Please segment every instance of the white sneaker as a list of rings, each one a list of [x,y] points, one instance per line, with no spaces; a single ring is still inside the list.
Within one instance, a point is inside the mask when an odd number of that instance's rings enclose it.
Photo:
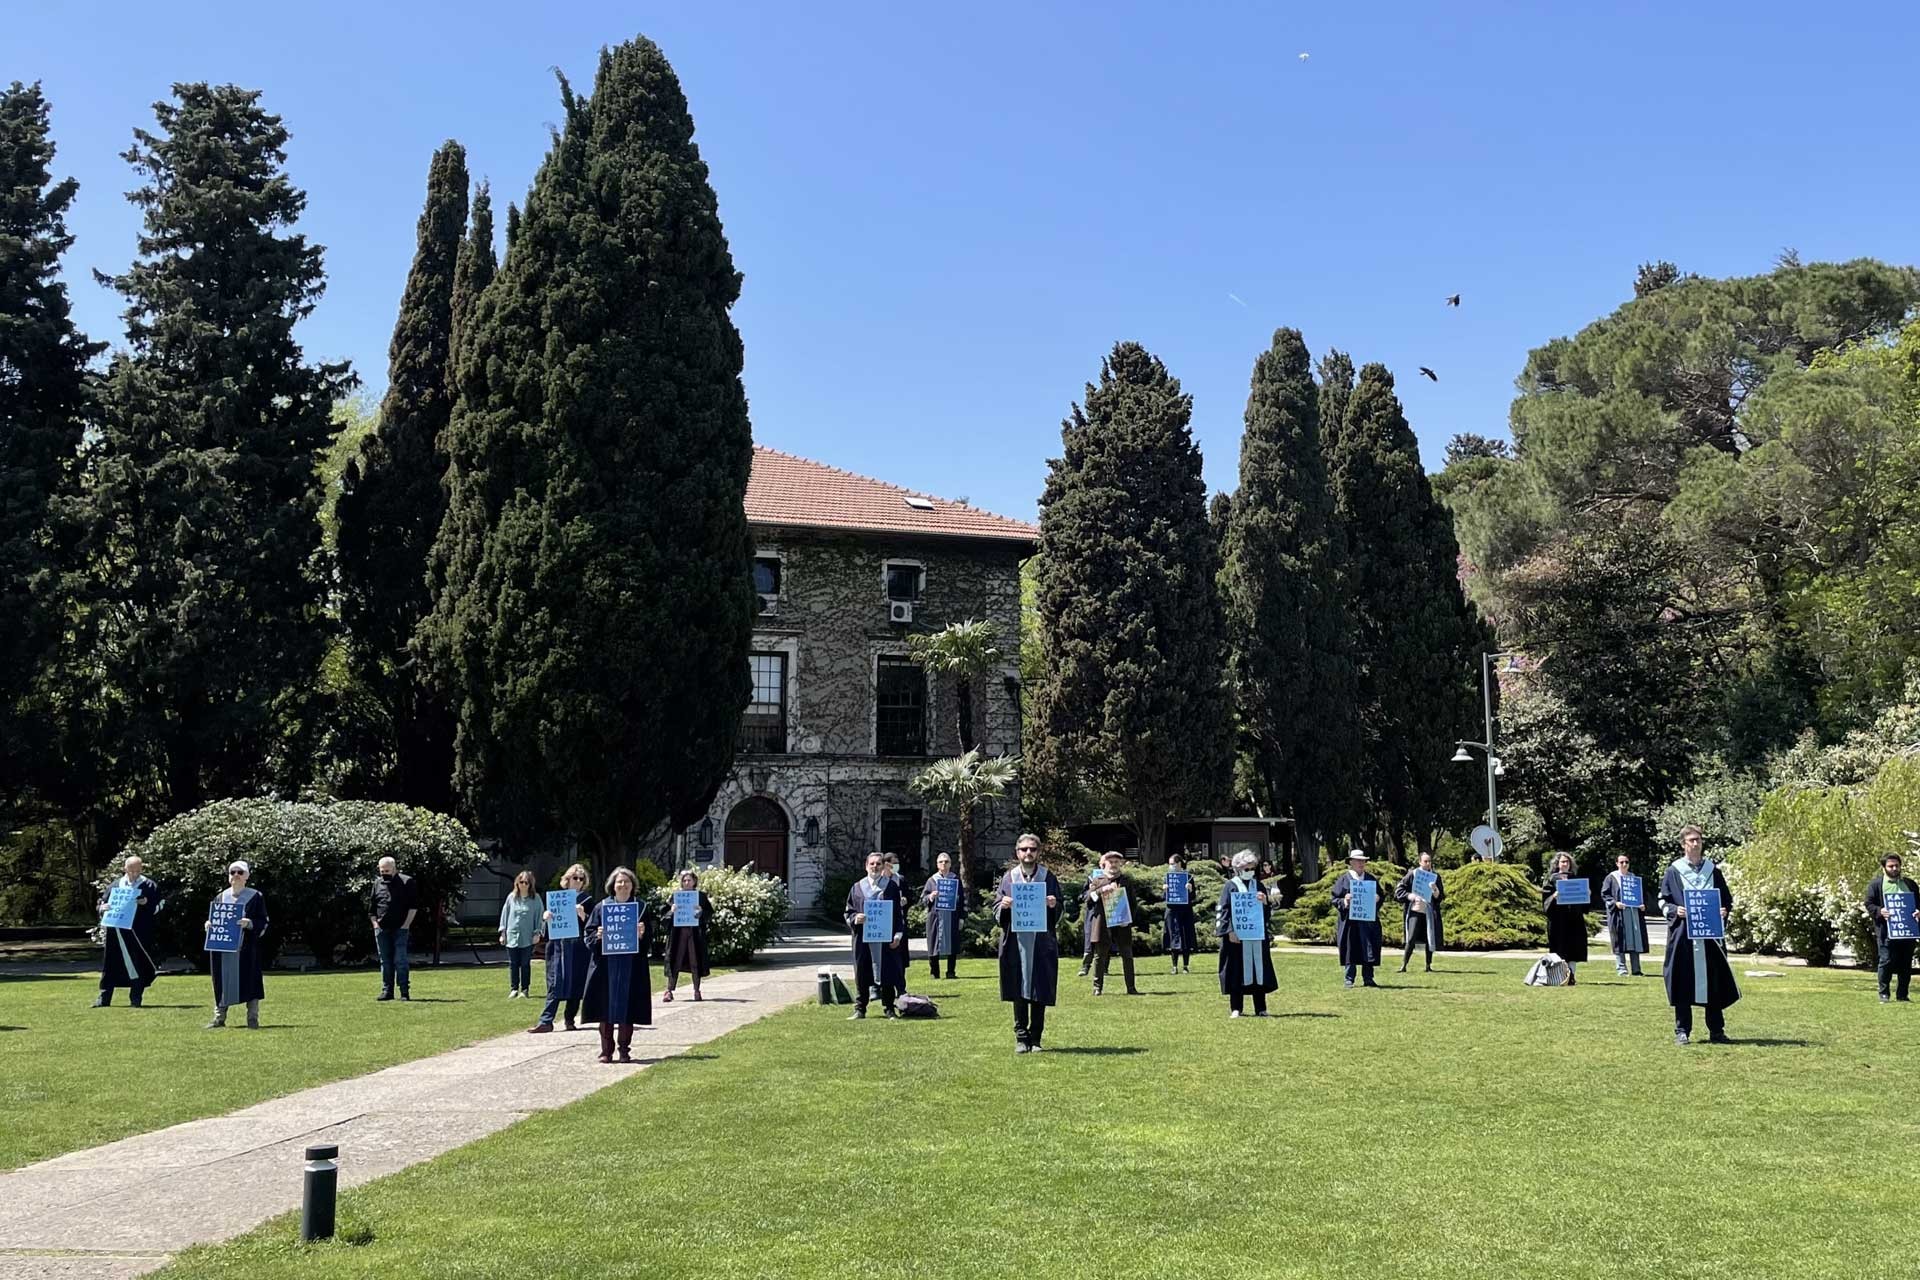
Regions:
[[[1237,1019],[1243,1016],[1242,1011],[1238,1010],[1231,1010],[1229,1014],[1229,1019]]]

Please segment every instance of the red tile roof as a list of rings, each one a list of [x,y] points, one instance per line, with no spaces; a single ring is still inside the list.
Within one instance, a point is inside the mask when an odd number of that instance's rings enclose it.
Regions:
[[[747,517],[752,525],[815,528],[927,536],[975,538],[1032,543],[1038,539],[1038,527],[961,503],[933,497],[757,445],[746,498]]]

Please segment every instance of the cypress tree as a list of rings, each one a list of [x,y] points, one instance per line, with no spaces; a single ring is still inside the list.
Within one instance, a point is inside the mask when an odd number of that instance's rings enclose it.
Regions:
[[[70,557],[73,500],[77,493],[80,453],[90,398],[89,361],[104,348],[86,341],[71,322],[67,289],[59,274],[60,260],[73,241],[64,218],[78,188],[74,179],[53,180],[49,106],[39,86],[15,82],[0,95],[0,620],[0,776],[6,779],[0,805],[6,804],[34,762],[45,758],[44,715],[26,706],[29,689],[48,672],[61,633],[60,580]]]
[[[1359,707],[1350,623],[1341,594],[1346,547],[1336,518],[1320,441],[1320,406],[1306,348],[1297,329],[1281,329],[1255,362],[1221,582],[1230,646],[1230,675],[1242,726],[1267,797],[1293,815],[1303,877],[1316,878],[1316,837],[1327,840],[1352,827],[1360,775]]]
[[[1396,849],[1404,853],[1404,837],[1410,829],[1424,848],[1450,800],[1466,794],[1457,777],[1448,774],[1454,740],[1471,726],[1469,690],[1477,690],[1477,644],[1484,638],[1463,597],[1450,515],[1434,497],[1388,370],[1372,363],[1361,370],[1346,407],[1341,433],[1328,452],[1336,516],[1346,535],[1349,565],[1347,597],[1353,612],[1366,757],[1366,790]]]
[[[532,186],[498,275],[476,302],[456,360],[457,402],[448,434],[449,506],[434,552],[435,604],[421,639],[453,686],[459,726],[456,779],[467,806],[493,831],[518,838],[564,829],[594,842],[603,858],[620,856],[665,822],[683,826],[701,813],[731,766],[738,723],[749,692],[746,660],[755,610],[744,499],[752,455],[739,336],[728,314],[740,288],[678,78],[654,43],[641,39],[602,52],[591,98],[581,98],[561,79],[564,122]]]
[[[457,354],[477,300],[494,278],[497,268],[491,200],[489,185],[484,180],[475,192],[472,203],[470,229],[460,245],[453,278],[449,308],[452,352]],[[457,394],[457,379],[450,357],[447,370],[450,398]]]
[[[1159,855],[1169,818],[1185,811],[1204,811],[1225,798],[1231,765],[1232,725],[1225,683],[1223,622],[1215,581],[1218,563],[1199,451],[1190,433],[1191,400],[1161,362],[1136,343],[1123,342],[1103,361],[1100,378],[1063,424],[1063,456],[1052,461],[1041,505],[1037,603],[1046,665],[1029,736],[1037,758],[1072,782],[1056,792],[1080,791],[1121,807],[1133,823],[1144,854]]]
[[[430,606],[425,563],[446,506],[441,481],[447,465],[440,443],[451,413],[449,361],[457,258],[465,265],[468,178],[463,147],[450,140],[436,151],[429,166],[425,206],[418,222],[415,252],[389,348],[389,384],[374,432],[365,437],[346,470],[337,507],[341,620],[346,632],[349,671],[379,707],[387,741],[378,766],[360,760],[367,795],[445,811],[451,806],[452,720],[441,701],[431,695],[407,656],[410,639]]]
[[[128,349],[108,371],[90,515],[103,602],[112,606],[113,633],[102,649],[109,684],[130,706],[139,747],[163,782],[166,807],[175,812],[259,785],[278,740],[314,684],[327,639],[316,466],[331,436],[333,405],[355,382],[345,364],[308,364],[292,331],[324,292],[323,250],[292,231],[306,200],[283,171],[287,133],[279,117],[261,109],[258,91],[199,83],[175,85],[173,100],[154,105],[159,131],[138,130],[126,158],[146,181],[128,197],[145,213],[137,261],[111,283],[127,300]]]

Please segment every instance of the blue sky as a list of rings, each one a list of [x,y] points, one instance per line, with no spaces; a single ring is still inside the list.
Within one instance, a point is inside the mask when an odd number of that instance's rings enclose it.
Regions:
[[[432,148],[457,136],[502,203],[524,193],[559,113],[551,67],[589,87],[597,47],[644,32],[662,45],[684,81],[745,291],[738,307],[756,438],[763,443],[1018,516],[1032,516],[1062,417],[1116,339],[1138,339],[1162,357],[1190,391],[1211,486],[1232,487],[1250,363],[1279,324],[1393,368],[1430,467],[1456,431],[1500,432],[1528,348],[1578,328],[1626,299],[1637,263],[1661,256],[1708,275],[1760,272],[1788,245],[1808,259],[1866,256],[1920,263],[1920,170],[1912,162],[1910,84],[1920,57],[1920,6],[1869,5],[1822,11],[1781,4],[1021,4],[431,3],[116,5],[14,0],[0,52],[0,79],[42,79],[54,106],[59,172],[81,180],[68,267],[80,320],[95,338],[119,337],[118,301],[87,274],[125,267],[137,225],[121,151],[173,80],[209,79],[259,87],[293,132],[288,167],[311,197],[303,229],[328,249],[329,293],[301,333],[312,355],[349,358],[377,393]]]

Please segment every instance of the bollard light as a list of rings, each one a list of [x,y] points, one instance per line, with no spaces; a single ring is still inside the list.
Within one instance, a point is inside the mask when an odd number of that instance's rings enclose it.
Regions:
[[[337,1145],[318,1145],[306,1147],[301,1218],[301,1239],[303,1243],[331,1239],[335,1233],[339,1149]]]
[[[817,995],[818,1003],[822,1006],[830,1006],[835,1003],[832,986],[833,973],[831,969],[822,967],[817,972]]]

